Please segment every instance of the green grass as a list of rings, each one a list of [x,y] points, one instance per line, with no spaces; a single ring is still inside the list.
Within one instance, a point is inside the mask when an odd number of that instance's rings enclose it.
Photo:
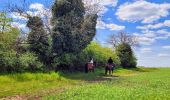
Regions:
[[[104,75],[104,69],[97,69],[95,73],[89,73],[87,74],[79,72],[80,73],[57,73],[53,72],[49,73],[30,73],[14,74],[0,75],[0,98],[11,96],[20,95],[30,99],[36,99],[33,97],[38,96],[42,97],[42,99],[47,100],[58,100],[62,99],[67,100],[119,100],[170,100],[170,68],[150,68],[126,69],[120,69],[115,70],[113,76],[109,76]]]
[[[18,95],[31,94],[39,95],[37,94],[45,89],[48,91],[49,90],[64,86],[68,86],[76,83],[76,82],[65,78],[59,75],[59,73],[55,73],[53,72],[51,73],[31,73],[15,74],[1,75],[0,78],[0,98],[8,96]]]
[[[130,70],[124,69],[119,69],[115,72],[114,76],[118,76],[120,77],[116,77],[109,81],[106,81],[98,83],[90,84],[82,86],[78,86],[72,89],[70,89],[59,94],[49,96],[42,98],[45,100],[59,100],[57,99],[66,100],[170,100],[170,69],[166,68],[159,69],[155,69],[149,68],[151,69],[140,68],[142,69],[134,69]]]

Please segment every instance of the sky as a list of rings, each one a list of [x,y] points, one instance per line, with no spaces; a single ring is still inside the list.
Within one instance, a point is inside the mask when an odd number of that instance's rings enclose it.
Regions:
[[[115,34],[122,31],[138,37],[140,41],[140,47],[133,48],[136,56],[138,60],[138,66],[155,67],[170,67],[170,0],[83,0],[84,3],[85,1],[85,6],[87,6],[92,5],[96,3],[99,5],[100,11],[98,14],[99,16],[96,27],[97,31],[95,38],[98,42],[104,46],[109,46],[106,42],[111,34]],[[49,15],[50,18],[51,16],[50,9],[50,5],[52,5],[53,1],[54,0],[26,0],[30,2],[27,5],[27,12],[32,15],[36,15],[42,12],[44,12]],[[15,13],[8,13],[8,15],[14,19],[13,26],[20,28],[24,30],[27,30],[25,24],[27,20],[21,16]],[[0,0],[0,11],[6,10],[9,3],[12,4],[16,4],[20,6],[22,6],[22,0]],[[40,17],[44,17],[43,15]]]

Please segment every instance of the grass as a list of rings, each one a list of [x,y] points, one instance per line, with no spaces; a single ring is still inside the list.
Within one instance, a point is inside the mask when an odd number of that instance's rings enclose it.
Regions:
[[[37,94],[45,89],[49,90],[64,86],[71,86],[71,85],[76,83],[76,82],[65,78],[59,75],[59,73],[55,73],[54,72],[50,73],[31,73],[15,74],[1,75],[0,78],[0,98],[8,96],[19,95],[30,94],[34,94],[39,95]]]
[[[78,86],[72,89],[70,89],[59,94],[49,96],[42,98],[45,100],[59,100],[57,99],[66,100],[170,100],[170,69],[166,68],[158,69],[154,69],[150,68],[146,69],[142,68],[144,69],[131,69],[133,70],[121,69],[117,70],[114,75],[119,77],[113,79],[109,81],[106,81],[98,83],[90,84],[82,86]]]
[[[36,99],[32,97],[39,96],[45,100],[58,100],[62,99],[67,100],[110,100],[114,99],[117,100],[170,100],[170,68],[140,68],[136,69],[119,69],[115,70],[113,76],[108,76],[104,75],[104,69],[97,69],[95,73],[89,73],[87,74],[79,72],[80,73],[57,73],[53,72],[49,73],[28,73],[16,74],[0,75],[0,98],[17,95],[26,96],[24,97],[29,98]]]

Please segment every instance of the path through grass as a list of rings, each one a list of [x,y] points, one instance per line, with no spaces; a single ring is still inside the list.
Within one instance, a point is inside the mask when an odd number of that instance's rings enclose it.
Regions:
[[[113,99],[118,100],[155,100],[153,99],[160,100],[166,100],[170,99],[170,94],[169,96],[170,90],[170,69],[166,68],[162,68],[158,69],[154,68],[140,68],[138,69],[134,69],[130,70],[126,69],[119,69],[115,70],[113,76],[104,76],[104,69],[99,69],[94,73],[85,74],[85,73],[58,73],[53,72],[49,73],[30,73],[16,74],[0,75],[0,98],[13,96],[18,95],[25,99],[34,99],[55,100],[65,99],[68,100],[111,100]]]

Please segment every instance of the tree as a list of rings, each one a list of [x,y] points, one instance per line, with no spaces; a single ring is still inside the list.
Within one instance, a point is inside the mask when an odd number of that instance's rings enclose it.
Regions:
[[[139,43],[138,38],[132,35],[128,34],[124,32],[121,32],[117,34],[112,34],[109,38],[108,42],[116,51],[117,55],[119,58],[121,63],[120,65],[124,68],[135,68],[137,64],[136,60],[137,62],[137,60],[133,52],[132,47],[140,46],[139,45]]]
[[[53,41],[53,51],[59,56],[66,53],[78,53],[82,51],[92,40],[95,35],[96,32],[97,14],[91,14],[85,15],[85,9],[82,0],[56,0],[52,8],[52,17],[53,15],[52,22],[53,26],[54,24],[53,31],[53,37],[52,35]]]
[[[49,39],[48,35],[43,28],[44,27],[41,18],[40,18],[36,16],[32,17],[30,17],[27,23],[27,28],[28,26],[31,31],[28,35],[28,43],[30,44],[29,46],[29,50],[36,53],[41,61],[45,63],[46,64],[48,64],[47,60],[48,58],[49,47],[50,47],[49,43]]]
[[[118,57],[119,57],[121,64],[120,65],[124,68],[136,68],[137,63],[136,60],[137,60],[134,55],[133,51],[131,47],[128,43],[123,43],[119,44],[116,48],[116,52]]]
[[[125,32],[119,32],[118,34],[114,34],[110,35],[108,41],[107,42],[114,48],[123,43],[129,44],[130,46],[134,47],[139,46],[139,42],[138,37],[131,35]]]
[[[5,27],[2,34],[1,32],[0,35],[0,72],[10,72],[14,70],[16,65],[17,58],[16,56],[16,52],[17,51],[13,50],[13,45],[14,45],[17,38],[19,34],[19,30],[15,28],[9,27],[7,31]]]
[[[8,30],[9,32],[10,27],[9,22],[12,22],[12,19],[7,17],[6,13],[4,12],[0,12],[0,30],[2,34],[3,34],[5,30],[7,31]]]

